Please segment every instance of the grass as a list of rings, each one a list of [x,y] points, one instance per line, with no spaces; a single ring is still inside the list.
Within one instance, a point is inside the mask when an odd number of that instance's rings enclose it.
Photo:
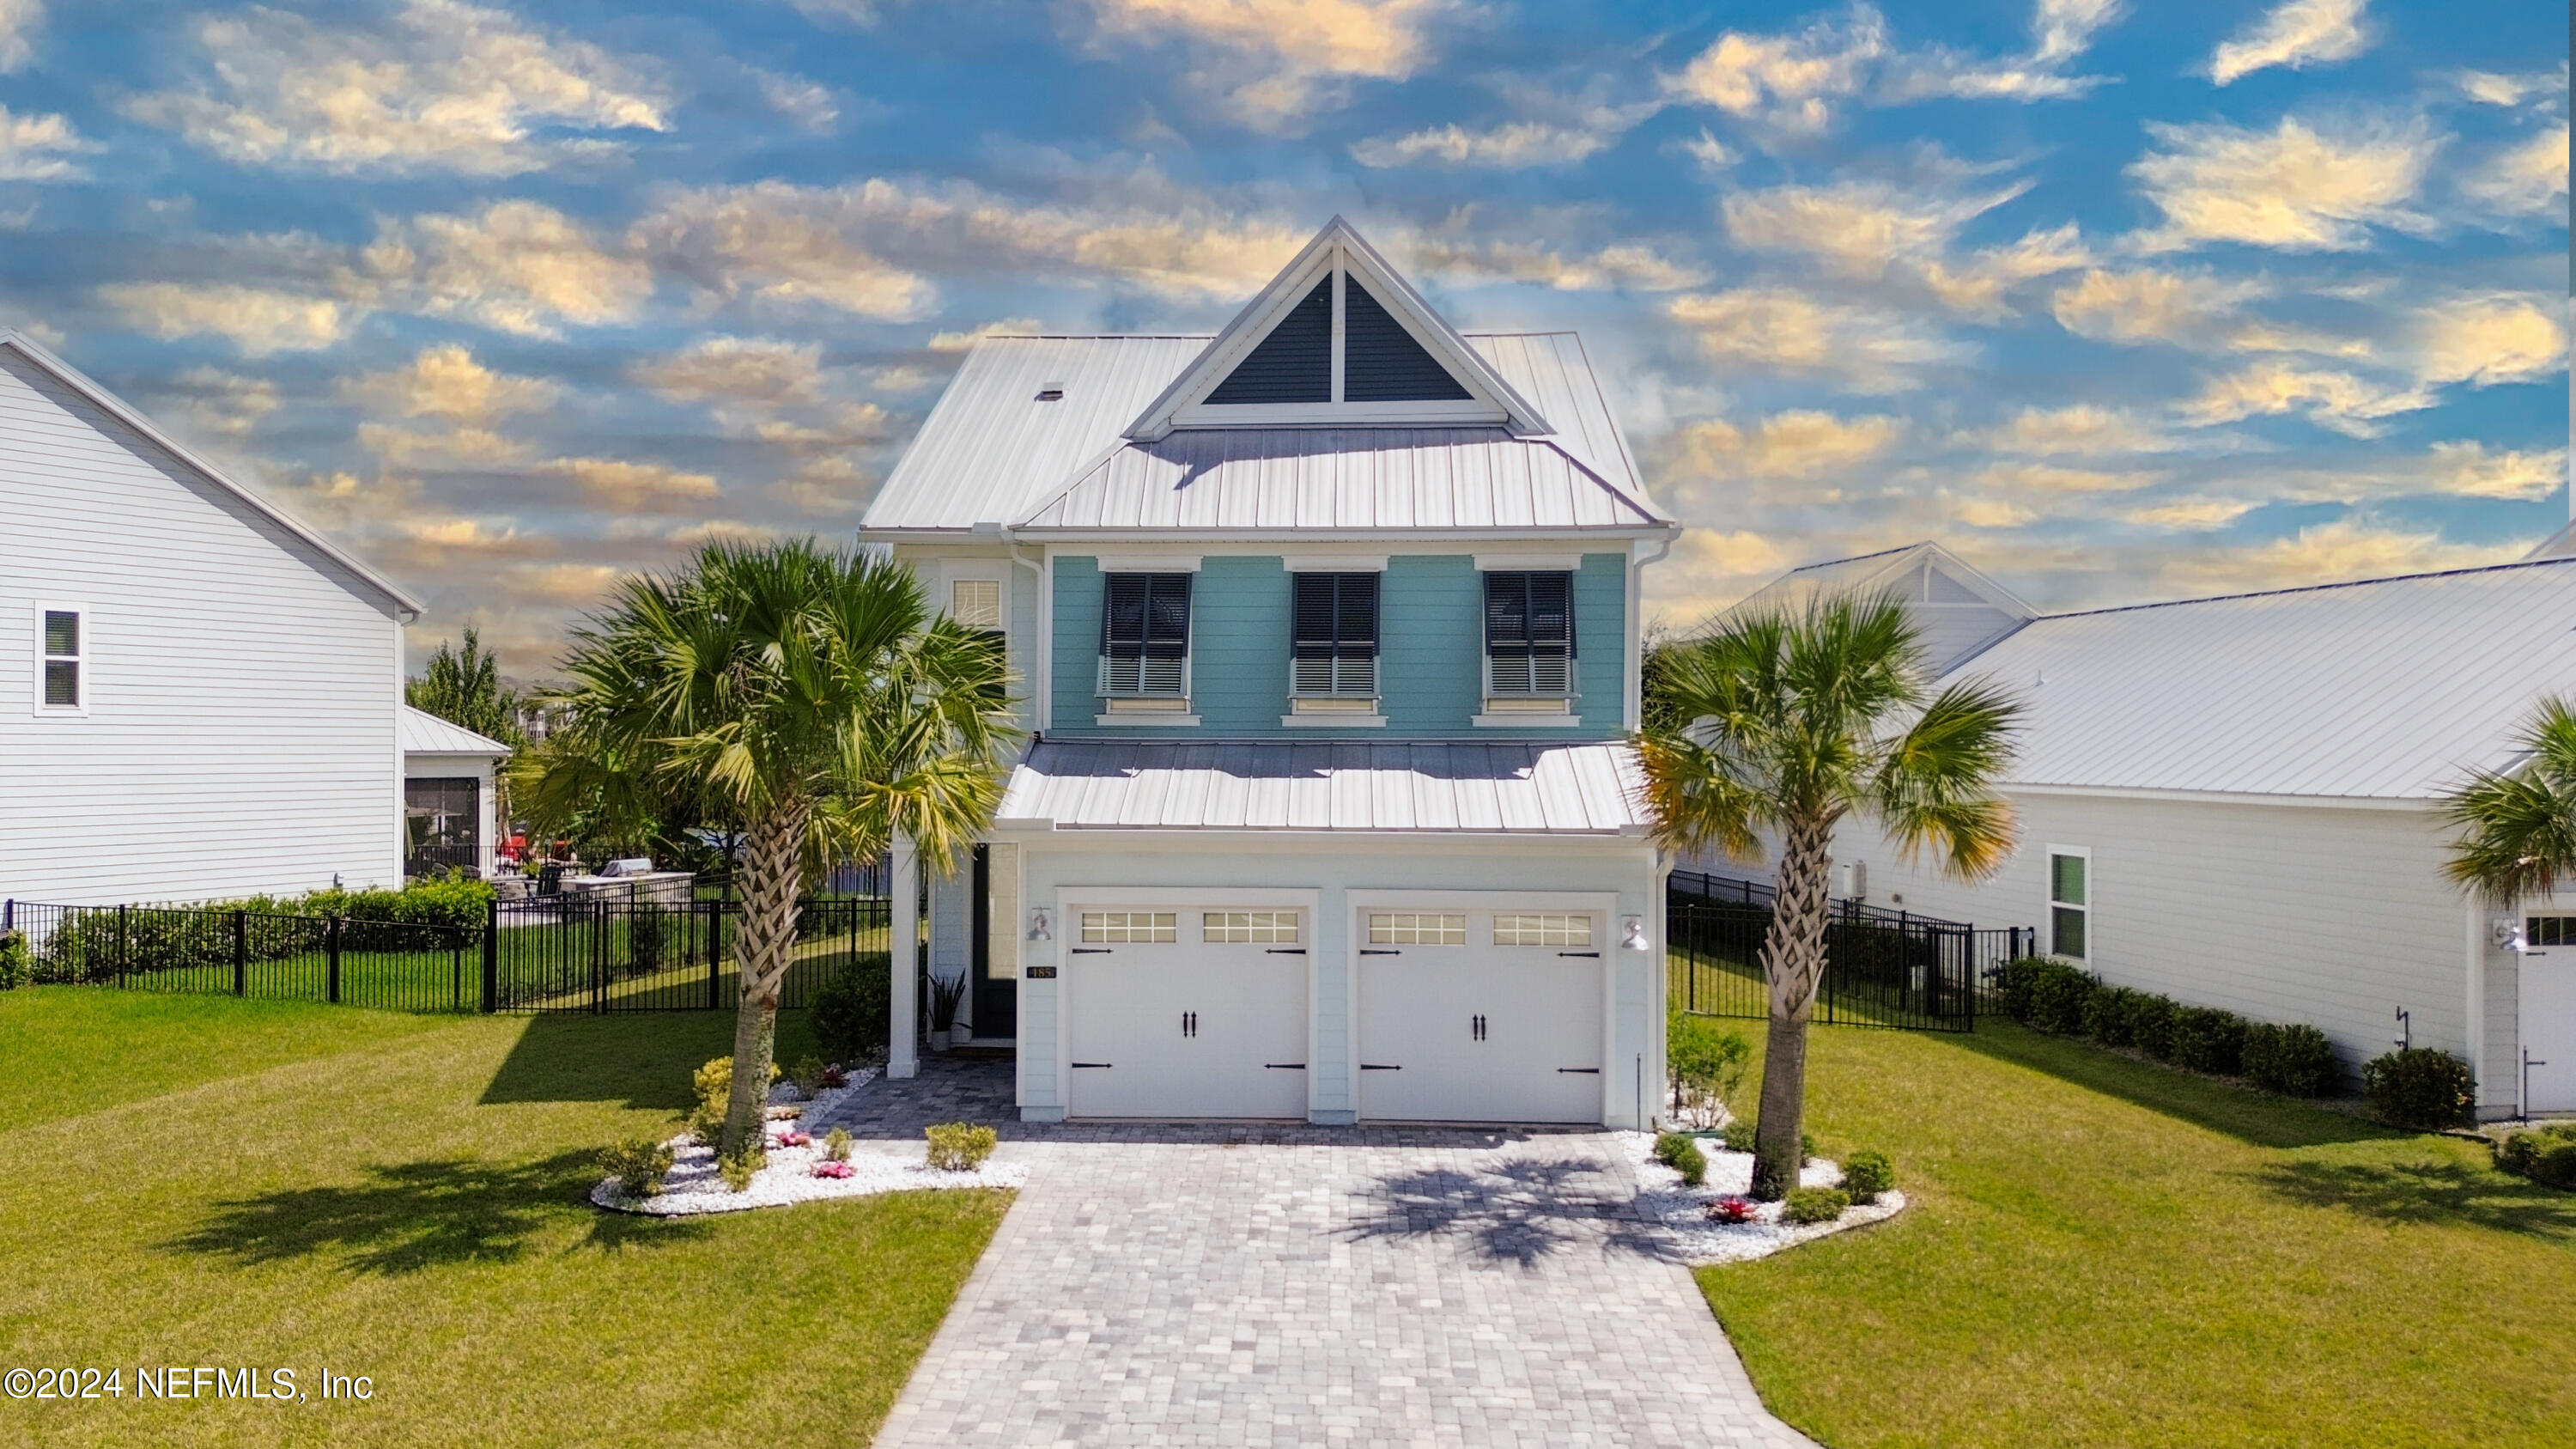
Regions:
[[[447,1019],[290,1003],[171,997],[93,988],[37,988],[0,996],[0,1257],[0,1365],[123,1368],[125,1398],[60,1404],[0,1399],[0,1442],[47,1445],[666,1444],[676,1437],[752,1443],[864,1441],[883,1417],[1006,1207],[1006,1193],[918,1193],[671,1223],[599,1213],[585,1202],[597,1149],[619,1137],[666,1130],[686,1097],[686,1070],[728,1047],[730,1014]],[[135,1401],[137,1365],[253,1366],[371,1377],[369,1402]],[[779,1048],[788,1060],[810,1048],[801,1018],[787,1017]]]
[[[1891,1153],[1913,1206],[1896,1220],[1757,1263],[1701,1269],[1698,1280],[1773,1410],[1833,1449],[2007,1443],[2019,1446],[2475,1446],[2576,1443],[2576,1199],[2493,1171],[2477,1144],[2385,1130],[2336,1112],[2234,1088],[1984,1019],[1972,1036],[1819,1027],[1812,1036],[1809,1122],[1825,1154],[1873,1146]]]

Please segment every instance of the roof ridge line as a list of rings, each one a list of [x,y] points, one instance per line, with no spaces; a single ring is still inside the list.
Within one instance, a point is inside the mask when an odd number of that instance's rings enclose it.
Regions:
[[[2452,569],[2250,591],[2194,598],[2159,601],[2035,616],[2033,622],[2258,598],[2459,576],[2516,569],[2576,563],[2576,556],[2546,559],[2527,559]]]

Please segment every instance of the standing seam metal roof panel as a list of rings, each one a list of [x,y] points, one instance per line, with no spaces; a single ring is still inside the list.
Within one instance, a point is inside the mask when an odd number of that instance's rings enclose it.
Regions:
[[[1411,744],[1041,742],[1015,767],[999,815],[1004,820],[1052,820],[1059,828],[1279,830],[1605,834],[1638,832],[1645,824],[1637,799],[1642,781],[1633,751],[1616,743],[1560,744],[1415,743]]]

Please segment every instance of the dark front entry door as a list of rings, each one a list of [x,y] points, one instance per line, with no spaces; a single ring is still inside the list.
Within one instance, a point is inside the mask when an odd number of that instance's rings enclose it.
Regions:
[[[995,979],[992,974],[991,863],[989,846],[974,846],[972,858],[970,910],[974,996],[972,1020],[976,1037],[1011,1039],[1016,1037],[1016,979]],[[1005,929],[1013,928],[1013,923],[1004,923]]]

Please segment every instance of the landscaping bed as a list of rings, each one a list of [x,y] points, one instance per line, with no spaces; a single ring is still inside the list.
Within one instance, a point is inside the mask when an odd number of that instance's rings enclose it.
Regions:
[[[1635,1204],[1640,1212],[1658,1222],[1673,1236],[1685,1261],[1695,1264],[1749,1261],[1809,1241],[1890,1218],[1906,1207],[1905,1195],[1892,1189],[1877,1194],[1874,1202],[1851,1204],[1827,1222],[1799,1223],[1784,1220],[1785,1202],[1752,1202],[1753,1153],[1725,1150],[1715,1136],[1704,1138],[1705,1180],[1695,1187],[1686,1183],[1681,1172],[1657,1158],[1653,1133],[1623,1133],[1640,1188]],[[1802,1188],[1832,1189],[1844,1181],[1843,1167],[1832,1160],[1810,1159],[1799,1173]],[[1749,1217],[1728,1222],[1723,1215],[1737,1202]]]

